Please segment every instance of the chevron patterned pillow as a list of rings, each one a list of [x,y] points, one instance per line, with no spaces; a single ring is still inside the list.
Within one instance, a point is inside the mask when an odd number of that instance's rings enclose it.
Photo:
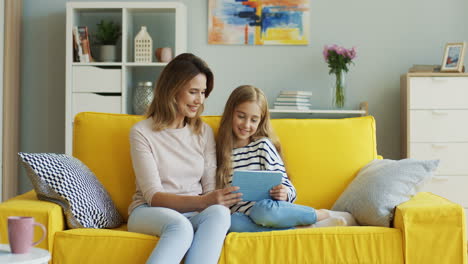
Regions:
[[[67,224],[69,228],[112,228],[120,226],[123,221],[108,193],[90,169],[79,160],[71,156],[63,154],[41,153],[23,153],[18,153],[27,171],[39,199],[56,203],[62,207],[65,215]]]

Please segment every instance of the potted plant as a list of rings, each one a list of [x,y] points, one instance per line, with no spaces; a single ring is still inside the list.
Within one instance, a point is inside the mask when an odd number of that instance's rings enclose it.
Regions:
[[[118,40],[121,35],[121,31],[120,26],[112,21],[107,21],[101,20],[101,22],[97,24],[97,31],[95,35],[96,41],[100,46],[100,60],[107,62],[112,62],[116,61],[116,45]]]

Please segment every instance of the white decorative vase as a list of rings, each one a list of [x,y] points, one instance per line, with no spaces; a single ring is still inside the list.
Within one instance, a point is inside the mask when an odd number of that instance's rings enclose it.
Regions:
[[[100,48],[100,61],[105,62],[115,62],[116,60],[116,46],[114,45],[101,45]]]
[[[146,26],[142,26],[139,32],[136,36],[134,40],[134,61],[137,62],[152,62],[152,39],[150,35],[148,34]]]

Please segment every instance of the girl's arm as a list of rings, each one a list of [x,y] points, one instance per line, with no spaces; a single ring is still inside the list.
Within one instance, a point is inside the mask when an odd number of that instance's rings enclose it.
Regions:
[[[287,192],[287,196],[285,200],[292,203],[296,200],[296,191],[294,186],[286,174],[286,170],[283,162],[281,157],[272,143],[269,139],[265,139],[262,147],[261,145],[261,153],[263,157],[261,160],[263,166],[265,170],[282,172],[283,175],[282,180],[282,186],[275,186],[272,190],[272,197],[282,197],[279,193]],[[276,192],[278,196],[275,194]]]

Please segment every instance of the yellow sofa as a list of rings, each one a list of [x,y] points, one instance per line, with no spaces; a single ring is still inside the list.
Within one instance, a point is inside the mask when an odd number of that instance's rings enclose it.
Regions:
[[[400,205],[396,209],[394,228],[361,226],[357,227],[335,227],[255,233],[231,233],[226,238],[219,263],[393,263],[423,264],[434,263],[466,263],[466,245],[464,212],[462,207],[445,199],[429,193],[419,193],[409,201]],[[377,158],[375,121],[372,116],[355,118],[327,120],[323,119],[290,119],[272,120],[273,126],[280,139],[288,172],[298,191],[297,203],[320,208],[330,208],[361,168],[373,159]],[[61,208],[55,204],[38,200],[32,191],[0,204],[0,229],[1,243],[7,243],[6,218],[11,215],[32,216],[47,227],[48,237],[38,246],[51,251],[53,263],[144,263],[159,239],[155,237],[126,231],[126,224],[114,230],[96,229],[66,229]],[[110,194],[124,218],[128,219],[127,208],[135,188],[129,150],[128,134],[132,125],[141,120],[142,116],[94,113],[81,113],[76,117],[74,125],[74,156],[80,159],[94,172]],[[219,117],[205,116],[204,120],[217,132]]]

